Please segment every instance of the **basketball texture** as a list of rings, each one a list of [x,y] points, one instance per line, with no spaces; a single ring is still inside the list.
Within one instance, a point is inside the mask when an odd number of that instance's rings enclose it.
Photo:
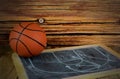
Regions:
[[[14,27],[10,34],[9,38],[9,42],[10,46],[14,51],[18,53],[19,56],[26,57],[30,57],[38,55],[45,49],[47,41],[46,35],[44,31],[40,26],[40,25],[36,23],[24,22],[25,23],[21,23]]]

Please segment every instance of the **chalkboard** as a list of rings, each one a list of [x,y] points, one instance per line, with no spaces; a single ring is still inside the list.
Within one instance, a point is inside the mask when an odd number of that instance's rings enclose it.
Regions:
[[[52,51],[53,50],[45,52],[40,55],[35,57],[27,58],[20,57],[21,62],[22,62],[25,69],[25,71],[29,79],[60,79],[74,76],[86,74],[99,72],[104,71],[120,68],[120,59],[104,48],[100,46],[87,46],[89,47],[78,48],[80,47],[74,48],[70,48],[69,50],[65,49]]]

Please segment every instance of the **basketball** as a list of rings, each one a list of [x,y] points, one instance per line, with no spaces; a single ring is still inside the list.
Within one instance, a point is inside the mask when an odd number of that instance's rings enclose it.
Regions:
[[[36,23],[25,22],[21,23],[15,26],[12,30],[9,37],[9,42],[10,46],[13,50],[15,52],[20,56],[25,57],[30,57],[39,55],[45,48],[46,46],[47,40],[45,31],[41,28],[39,24],[37,23]]]

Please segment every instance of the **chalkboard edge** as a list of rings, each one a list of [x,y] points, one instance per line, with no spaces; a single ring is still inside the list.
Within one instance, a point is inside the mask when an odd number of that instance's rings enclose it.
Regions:
[[[105,46],[107,45],[101,44],[92,44],[94,45],[90,45],[76,46],[67,47],[59,48],[47,49],[42,52],[43,53],[48,53],[52,51],[53,52],[57,51],[68,50],[81,48],[92,47],[97,47],[98,46],[103,48],[111,54],[119,58],[120,58],[120,54],[115,51],[109,47]]]
[[[96,45],[89,45],[77,46],[66,47],[58,48],[47,49],[42,52],[43,53],[49,52],[54,51],[52,52],[56,51],[67,50],[82,48],[91,47],[100,46],[98,45],[94,44]]]
[[[100,72],[87,74],[75,76],[71,77],[64,78],[62,79],[101,79],[105,77],[114,76],[116,76],[120,75],[120,68],[118,69],[114,69]],[[98,78],[98,77],[99,77],[100,78]],[[107,78],[105,78],[105,79],[106,79]]]
[[[17,74],[19,79],[29,79],[25,71],[25,69],[19,57],[16,53],[13,53],[12,55],[12,59],[16,69]]]

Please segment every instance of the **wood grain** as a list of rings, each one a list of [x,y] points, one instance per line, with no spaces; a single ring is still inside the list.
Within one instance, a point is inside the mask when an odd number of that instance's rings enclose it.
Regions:
[[[46,32],[48,39],[48,45],[49,47],[53,47],[77,45],[92,44],[96,43],[100,43],[112,46],[114,45],[118,48],[114,50],[119,50],[119,46],[120,42],[119,43],[120,29],[120,1],[118,0],[83,0],[66,0],[62,1],[56,0],[52,1],[48,0],[47,1],[39,0],[33,0],[35,1],[29,0],[13,0],[11,1],[5,0],[0,1],[1,8],[0,6],[0,45],[8,45],[8,40],[9,34],[13,27],[15,27],[15,24],[19,23],[23,21],[28,21],[35,20],[42,17],[43,18],[45,19],[45,23],[40,25],[43,27]]]
[[[95,19],[100,20],[98,19],[103,19],[103,20],[107,18],[112,19],[119,19],[120,17],[119,12],[120,14],[120,1],[118,0],[96,0],[92,1],[88,0],[83,1],[75,0],[68,0],[60,1],[56,0],[52,1],[48,0],[47,1],[39,0],[30,1],[24,0],[24,1],[19,0],[15,1],[16,0],[11,1],[5,0],[4,1],[2,0],[0,3],[0,5],[3,7],[0,7],[1,14],[2,16],[0,18],[2,20],[10,19],[9,20],[14,19],[18,20],[19,18],[24,19],[28,17],[29,19],[36,18],[44,17],[46,18],[51,17],[55,17],[57,18],[58,16],[62,18],[65,16],[66,16],[68,20],[70,15],[72,17],[76,17],[76,16],[80,18],[80,17],[85,18],[89,20],[90,19]],[[7,18],[7,16],[11,17],[12,18]],[[50,20],[53,20],[53,18],[50,18]],[[5,4],[7,5],[4,5]]]
[[[72,33],[70,34],[79,33],[77,34],[82,33],[84,34],[85,33],[100,33],[98,34],[105,33],[113,33],[120,34],[120,30],[118,29],[120,29],[119,24],[62,24],[64,25],[60,24],[62,25],[41,25],[39,26],[43,27],[47,34],[66,34],[70,33],[68,34]],[[14,25],[16,24],[0,24],[0,34],[9,34],[13,27],[18,26],[20,26],[18,24]]]

